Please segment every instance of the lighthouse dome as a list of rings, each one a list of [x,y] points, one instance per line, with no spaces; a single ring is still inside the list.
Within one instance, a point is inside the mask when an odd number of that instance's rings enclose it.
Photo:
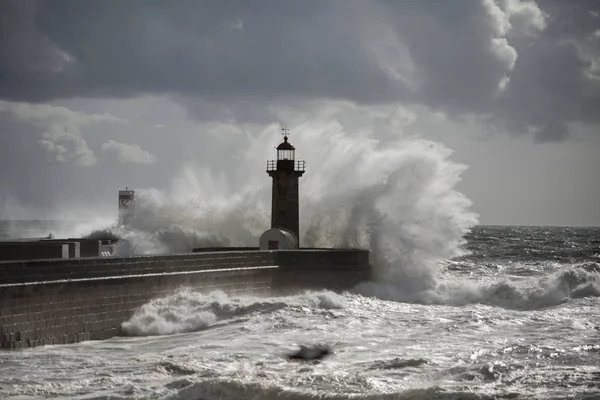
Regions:
[[[284,138],[284,142],[281,143],[277,148],[277,150],[295,150],[295,148],[292,144],[288,142],[288,139],[286,135]]]

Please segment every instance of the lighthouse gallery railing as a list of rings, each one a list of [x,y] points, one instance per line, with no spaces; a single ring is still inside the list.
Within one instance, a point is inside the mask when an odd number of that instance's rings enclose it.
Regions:
[[[278,169],[278,161],[282,161],[285,162],[290,161],[291,163],[291,160],[268,160],[267,163],[267,172],[272,171],[277,171]],[[304,161],[296,160],[298,161],[293,161],[293,170],[296,171],[301,172],[305,172],[305,161]]]

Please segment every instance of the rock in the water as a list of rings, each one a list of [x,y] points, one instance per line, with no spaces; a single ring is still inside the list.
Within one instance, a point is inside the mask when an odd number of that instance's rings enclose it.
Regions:
[[[302,360],[306,361],[315,360],[319,360],[333,353],[330,347],[323,345],[314,345],[310,346],[300,345],[300,349],[293,353],[288,355],[288,359]]]

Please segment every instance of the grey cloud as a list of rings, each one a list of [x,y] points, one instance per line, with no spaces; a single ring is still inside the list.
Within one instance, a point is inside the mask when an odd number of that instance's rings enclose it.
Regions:
[[[324,97],[331,96],[376,100],[386,89],[388,81],[365,55],[359,43],[360,33],[356,23],[361,16],[347,12],[338,13],[339,5],[312,0],[295,4],[267,1],[262,3],[234,2],[206,2],[184,1],[175,3],[131,1],[126,3],[109,0],[92,2],[60,1],[51,4],[39,2],[35,15],[35,32],[41,39],[22,43],[32,52],[41,47],[39,41],[59,44],[62,50],[72,61],[69,67],[56,72],[45,71],[35,75],[44,82],[52,80],[47,86],[25,80],[21,72],[26,60],[10,69],[6,68],[0,76],[4,96],[39,101],[78,94],[84,96],[129,96],[141,93],[175,93],[222,97],[230,95],[253,97],[291,95]],[[369,89],[375,83],[378,87]]]
[[[86,141],[81,137],[77,129],[71,130],[60,125],[53,125],[41,135],[43,138],[39,142],[48,153],[50,161],[63,162],[73,161],[75,165],[86,166],[96,165],[97,159],[92,151],[88,146]]]
[[[594,124],[599,122],[600,81],[588,77],[589,65],[576,50],[578,45],[582,45],[593,30],[600,27],[600,21],[592,21],[587,11],[599,4],[591,1],[567,2],[542,1],[538,3],[506,0],[495,3],[491,1],[477,2],[408,2],[411,9],[395,9],[395,2],[390,9],[390,14],[395,10],[396,29],[406,41],[414,61],[419,67],[421,78],[419,97],[423,103],[453,115],[478,114],[507,128],[514,133],[535,132],[539,140],[560,139],[566,135],[568,122],[581,121]],[[567,8],[573,8],[565,15],[560,13]],[[578,3],[574,7],[565,3]]]
[[[419,103],[457,118],[475,113],[515,133],[535,132],[539,139],[560,139],[566,135],[569,122],[599,123],[600,80],[598,76],[598,44],[593,35],[600,27],[600,19],[595,15],[600,8],[597,0],[564,1],[560,0],[521,1],[515,0],[413,1],[320,1],[284,2],[272,0],[252,1],[182,1],[165,3],[160,1],[87,1],[59,0],[51,2],[5,1],[0,6],[11,22],[3,25],[1,45],[6,56],[0,64],[0,98],[34,101],[73,97],[129,97],[146,93],[171,95],[191,103],[237,103],[232,107],[242,109],[249,104],[268,104],[295,99],[339,99],[362,103]]]
[[[114,116],[115,114],[135,118],[134,114],[122,104],[112,109],[107,100],[77,100],[72,103],[58,102],[51,104],[32,104],[8,102],[13,111],[0,111],[0,205],[0,219],[23,218],[64,218],[85,221],[115,212],[116,190],[126,186],[149,187],[166,183],[181,163],[181,149],[169,148],[169,139],[162,130],[152,129],[138,120],[129,121]],[[102,151],[102,145],[110,140],[143,144],[144,150],[157,155],[155,165],[120,163],[114,149]],[[76,132],[92,155],[88,158],[82,156],[85,152],[76,153],[75,142],[71,140],[50,141],[51,145],[43,145],[39,140],[46,140],[43,133],[52,131],[54,124],[60,131]],[[106,110],[106,113],[93,114],[98,109]],[[67,160],[61,163],[57,156],[64,156]],[[96,162],[92,168],[88,165],[92,158]],[[59,146],[66,148],[68,153],[64,154]],[[86,101],[94,104],[85,108]],[[0,103],[6,109],[7,103]],[[22,116],[16,113],[17,108]]]
[[[509,39],[514,41],[519,55],[519,60],[511,76],[511,84],[504,96],[499,99],[500,111],[497,117],[502,117],[507,124],[512,124],[515,131],[530,128],[540,140],[554,140],[563,138],[568,135],[568,123],[579,121],[597,125],[600,121],[600,76],[595,76],[594,63],[600,61],[600,41],[590,43],[592,33],[600,27],[600,19],[593,17],[590,11],[600,9],[600,2],[596,0],[567,1],[553,0],[543,0],[539,2],[546,14],[547,26],[542,35],[532,41],[518,40],[508,35]]]
[[[156,157],[148,151],[144,150],[137,144],[127,144],[112,140],[110,140],[102,145],[102,150],[111,150],[115,152],[118,158],[120,163],[148,164],[152,164],[156,161]]]
[[[18,102],[0,101],[0,113],[6,113],[22,121],[32,124],[42,131],[39,143],[46,151],[49,160],[59,162],[70,162],[82,166],[90,166],[96,164],[97,158],[89,147],[86,140],[81,136],[81,128],[96,123],[104,122],[113,123],[125,123],[125,120],[107,114],[103,115],[78,113],[67,108],[45,104],[33,104]]]

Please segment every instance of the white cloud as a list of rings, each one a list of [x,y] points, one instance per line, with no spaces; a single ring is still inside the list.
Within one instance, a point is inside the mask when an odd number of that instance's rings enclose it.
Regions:
[[[525,0],[501,0],[500,3],[507,16],[510,20],[511,29],[516,29],[526,33],[531,34],[542,31],[546,28],[546,16],[537,4],[533,1]]]
[[[39,143],[46,151],[50,161],[65,163],[71,163],[81,166],[90,166],[96,164],[97,158],[81,134],[81,128],[97,123],[128,123],[123,119],[107,114],[88,114],[74,111],[68,108],[46,104],[35,104],[20,102],[0,101],[0,111],[8,114],[20,120],[25,121],[41,129],[42,133]]]
[[[510,44],[506,37],[510,33],[516,30],[518,34],[525,34],[530,35],[545,29],[546,25],[545,16],[535,2],[530,1],[512,0],[483,0],[483,4],[490,18],[492,30],[495,36],[490,43],[492,53],[503,65],[507,72],[505,76],[501,77],[497,86],[497,91],[502,92],[506,89],[510,81],[510,72],[514,70],[518,56],[516,49]]]
[[[129,144],[118,142],[113,140],[109,140],[101,146],[103,150],[112,150],[116,153],[118,158],[121,163],[153,164],[156,160],[156,157],[151,153],[142,149],[138,144]]]

